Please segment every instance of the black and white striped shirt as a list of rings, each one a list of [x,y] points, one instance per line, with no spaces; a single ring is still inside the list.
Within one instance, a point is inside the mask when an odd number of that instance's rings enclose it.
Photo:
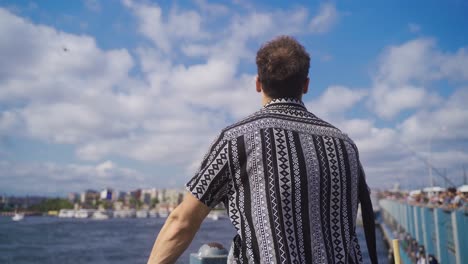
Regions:
[[[356,146],[351,139],[336,128],[307,111],[302,102],[294,99],[281,98],[273,100],[256,113],[237,123],[224,129],[211,146],[201,165],[200,170],[187,184],[187,189],[205,205],[212,207],[223,201],[227,209],[229,217],[237,232],[230,251],[234,263],[363,263],[362,256],[355,230],[358,204],[361,200],[368,245],[371,257],[375,264],[375,236],[373,228],[373,214],[368,191]]]

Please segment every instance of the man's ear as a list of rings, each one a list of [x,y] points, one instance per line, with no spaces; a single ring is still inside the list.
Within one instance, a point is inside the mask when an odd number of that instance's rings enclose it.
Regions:
[[[309,80],[311,79],[307,78],[304,84],[302,92],[304,93],[302,94],[306,94],[308,92],[309,86]]]
[[[259,93],[263,92],[262,91],[262,85],[260,81],[259,80],[258,75],[256,78],[256,91]]]

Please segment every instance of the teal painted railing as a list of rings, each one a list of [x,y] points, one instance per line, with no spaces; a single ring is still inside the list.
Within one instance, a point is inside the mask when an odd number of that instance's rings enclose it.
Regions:
[[[398,231],[404,231],[417,241],[419,245],[424,245],[427,254],[435,255],[441,264],[463,264],[468,263],[468,213],[463,210],[447,210],[439,208],[433,208],[411,205],[392,200],[380,200],[380,205],[384,221]]]

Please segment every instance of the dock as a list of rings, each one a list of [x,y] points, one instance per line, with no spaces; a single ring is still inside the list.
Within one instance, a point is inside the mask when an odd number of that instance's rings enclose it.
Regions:
[[[465,209],[450,210],[442,208],[436,208],[419,205],[415,205],[395,200],[385,199],[379,201],[382,220],[381,226],[385,239],[391,244],[392,239],[398,239],[400,242],[400,252],[402,263],[407,264],[416,263],[417,258],[424,254],[425,259],[435,258],[440,263],[447,264],[464,264],[468,263],[468,213]]]

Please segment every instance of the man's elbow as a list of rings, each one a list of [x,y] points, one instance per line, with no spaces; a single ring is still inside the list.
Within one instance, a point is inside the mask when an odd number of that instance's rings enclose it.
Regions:
[[[167,221],[173,234],[181,234],[189,232],[197,229],[196,222],[191,219],[187,216],[182,214],[176,210],[175,211],[171,213],[168,217]]]

